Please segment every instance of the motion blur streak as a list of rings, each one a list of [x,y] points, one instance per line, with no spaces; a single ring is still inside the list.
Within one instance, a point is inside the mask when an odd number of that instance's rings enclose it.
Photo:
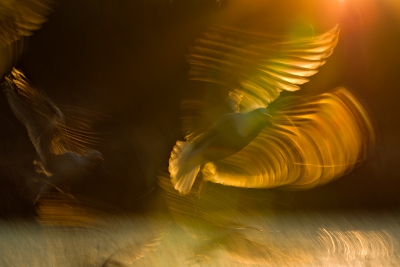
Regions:
[[[325,60],[332,54],[339,38],[339,29],[337,25],[333,29],[314,37],[290,37],[279,35],[271,35],[233,28],[223,27],[210,28],[203,37],[196,40],[196,45],[191,48],[191,52],[187,59],[191,66],[189,73],[189,80],[213,83],[228,87],[231,91],[238,87],[241,95],[240,112],[246,112],[258,108],[265,107],[279,97],[281,91],[295,91],[300,89],[299,85],[309,82],[308,78],[318,72],[318,68],[325,64]]]
[[[188,246],[192,242],[196,242],[197,246],[191,247],[186,255],[188,266],[221,266],[268,266],[397,266],[397,256],[396,252],[399,248],[399,237],[396,226],[393,222],[393,213],[370,213],[349,211],[333,212],[273,212],[272,210],[260,209],[254,205],[258,201],[268,202],[276,206],[272,198],[267,199],[265,194],[257,194],[267,190],[253,190],[222,186],[217,184],[204,182],[199,179],[195,181],[192,191],[187,195],[182,195],[174,189],[169,180],[168,174],[159,174],[159,184],[164,190],[168,207],[175,223],[183,230],[184,234],[176,229],[170,233],[172,237],[176,232],[180,242],[187,242]]]
[[[0,14],[2,17],[2,24],[0,28],[0,45],[4,46],[8,45],[24,36],[29,36],[34,33],[32,32],[41,28],[41,24],[47,21],[46,17],[51,13],[52,9],[51,6],[55,3],[51,0],[20,0],[18,1],[3,1],[0,5]]]
[[[327,251],[327,255],[342,255],[348,260],[353,260],[358,257],[367,258],[389,257],[393,255],[395,249],[396,241],[386,230],[366,231],[362,231],[358,230],[354,231],[330,231],[326,229],[320,229],[320,231],[318,239],[321,244]]]
[[[365,116],[361,107],[344,88],[336,94],[323,96],[321,100],[306,99],[302,100],[296,99],[286,107],[278,104],[276,114],[265,109],[272,103],[272,108],[282,92],[296,91],[315,74],[333,52],[339,38],[339,29],[337,25],[330,30],[315,37],[292,37],[286,34],[273,35],[223,26],[216,26],[209,29],[202,38],[197,39],[186,60],[190,63],[189,79],[201,84],[204,90],[200,94],[206,95],[203,106],[192,99],[198,99],[196,87],[190,91],[183,102],[184,113],[183,130],[188,142],[184,143],[178,141],[171,154],[169,165],[171,180],[177,190],[184,194],[188,192],[199,171],[203,172],[206,180],[236,187],[265,188],[285,185],[308,188],[325,183],[343,174],[358,161],[358,147],[345,159],[341,159],[340,145],[332,154],[330,145],[336,145],[336,134],[329,133],[329,128],[335,128],[338,122],[343,129],[338,134],[340,139],[346,134],[349,142],[354,143],[360,136],[356,129],[361,126],[349,125],[348,120],[357,124],[357,114],[361,113],[361,121]],[[355,106],[356,116],[353,120],[349,106]],[[321,173],[321,165],[332,168]],[[329,119],[336,111],[339,115],[337,119]],[[321,135],[320,140],[312,141],[316,135]],[[264,116],[257,115],[260,107]],[[233,153],[222,153],[231,149]],[[301,103],[297,107],[295,100]],[[319,133],[326,130],[327,134]]]
[[[87,147],[99,143],[100,139],[95,136],[91,136],[94,131],[90,128],[91,124],[97,117],[95,112],[89,112],[86,117],[83,109],[76,109],[73,117],[77,120],[71,123],[71,127],[65,124],[65,117],[63,113],[45,93],[34,86],[25,76],[20,70],[13,69],[10,75],[8,75],[2,85],[7,101],[12,111],[21,124],[25,126],[29,138],[36,151],[37,156],[33,163],[37,175],[31,180],[42,181],[43,185],[36,194],[35,202],[44,192],[48,190],[50,185],[63,193],[68,193],[71,187],[85,178],[90,177],[99,164],[103,161],[102,154],[98,151]],[[27,183],[32,182],[27,177]]]
[[[243,223],[251,213],[242,209],[234,203],[239,194],[229,194],[217,185],[203,183],[200,178],[196,180],[191,191],[188,195],[182,195],[175,189],[170,182],[168,174],[159,174],[159,183],[165,192],[165,198],[169,209],[173,219],[184,231],[189,237],[202,242],[194,251],[194,255],[187,258],[187,263],[203,263],[212,264],[213,262],[211,255],[216,250],[221,249],[227,252],[229,259],[246,264],[265,264],[270,259],[276,256],[284,256],[287,261],[289,257],[282,253],[277,249],[255,241],[242,234],[247,231],[260,234],[264,230],[248,223]],[[251,208],[251,203],[248,202],[246,207]]]
[[[51,0],[44,0],[40,1],[36,0],[20,0],[18,1],[13,0],[9,1],[1,1],[0,6],[0,58],[1,56],[0,65],[0,79],[10,72],[12,67],[17,64],[25,48],[25,37],[32,35],[34,31],[40,29],[42,24],[47,21],[47,17],[52,11],[51,7],[55,3]]]
[[[327,183],[346,174],[366,158],[375,141],[375,136],[370,117],[359,101],[345,88],[339,88],[330,93],[323,94],[319,96],[283,98],[274,105],[278,109],[271,113],[273,120],[273,126],[265,128],[247,147],[230,157],[217,162],[206,164],[203,170],[206,180],[226,185],[251,188],[269,188],[283,186],[293,189],[307,189]]]
[[[72,259],[78,264],[65,265],[66,260],[70,255],[66,253],[57,253],[49,258],[50,266],[129,266],[144,257],[151,251],[156,251],[169,231],[170,225],[170,220],[158,214],[149,214],[143,217],[147,221],[137,224],[140,220],[138,214],[131,214],[108,204],[94,199],[80,196],[73,197],[57,194],[48,194],[39,200],[37,207],[37,222],[40,223],[46,249],[50,250],[56,247],[60,249],[67,248],[66,240],[74,240],[72,246],[80,248],[78,254],[86,252],[81,259]],[[55,236],[62,236],[62,242],[58,241]],[[77,248],[69,248],[70,251]],[[85,247],[85,242],[89,242]]]

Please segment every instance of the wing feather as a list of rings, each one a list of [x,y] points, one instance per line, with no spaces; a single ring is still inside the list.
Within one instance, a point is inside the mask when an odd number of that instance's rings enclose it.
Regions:
[[[188,139],[201,134],[208,129],[206,125],[213,125],[214,121],[227,112],[246,112],[255,108],[269,106],[273,120],[272,126],[266,128],[247,146],[236,154],[221,160],[205,164],[202,169],[203,179],[213,182],[236,187],[259,188],[268,188],[284,186],[295,189],[306,189],[325,184],[346,174],[366,158],[375,141],[375,134],[369,115],[359,101],[346,88],[340,88],[332,92],[316,96],[288,97],[277,99],[282,91],[296,91],[314,75],[332,53],[338,42],[339,30],[337,26],[331,30],[314,37],[285,40],[279,35],[267,35],[224,27],[210,28],[192,47],[186,61],[190,63],[189,80],[214,83],[218,86],[203,83],[201,88],[195,87],[188,94],[182,106],[184,112],[183,129]],[[229,107],[239,107],[234,111]]]
[[[191,80],[211,82],[227,86],[234,89],[240,87],[245,97],[251,100],[240,105],[240,111],[247,111],[256,108],[249,103],[257,103],[262,106],[266,106],[277,98],[281,91],[293,91],[298,90],[299,86],[309,81],[309,77],[317,73],[319,68],[325,63],[325,59],[331,55],[338,41],[339,30],[337,26],[332,29],[316,37],[302,38],[285,41],[280,35],[267,35],[225,27],[214,27],[209,29],[202,38],[197,39],[187,58],[190,65],[189,78]]]
[[[4,47],[9,45],[24,36],[28,36],[32,35],[34,31],[39,29],[43,23],[47,21],[47,16],[51,13],[53,2],[52,0],[5,0],[0,3],[0,45]]]
[[[52,10],[53,0],[2,0],[0,3],[0,55],[1,59],[0,64],[0,76],[1,78],[10,73],[12,69],[17,63],[25,48],[25,42],[24,37],[32,35],[34,30],[38,30],[45,21]]]
[[[279,108],[271,113],[274,119],[273,126],[263,130],[257,138],[241,151],[232,156],[217,162],[207,164],[202,171],[206,180],[231,186],[254,188],[269,188],[283,186],[294,189],[306,189],[325,184],[346,174],[361,162],[365,160],[375,141],[375,134],[368,113],[357,99],[345,88],[340,88],[334,91],[319,96],[277,100]]]
[[[11,74],[7,78],[7,84],[3,86],[9,105],[19,121],[27,128],[29,137],[41,159],[44,161],[52,154],[61,154],[72,151],[80,155],[85,155],[87,151],[87,147],[99,144],[101,140],[92,129],[92,125],[105,117],[95,112],[91,112],[85,109],[74,108],[67,106],[61,106],[68,114],[67,120],[63,113],[44,92],[37,89],[30,83],[21,71],[13,69]]]
[[[62,113],[46,95],[30,85],[27,81],[25,77],[20,71],[13,69],[11,74],[6,79],[6,84],[3,85],[6,97],[10,107],[17,118],[27,129],[29,137],[41,159],[45,162],[50,154],[50,147],[54,138],[58,135],[59,128],[59,124],[62,124],[64,120]]]

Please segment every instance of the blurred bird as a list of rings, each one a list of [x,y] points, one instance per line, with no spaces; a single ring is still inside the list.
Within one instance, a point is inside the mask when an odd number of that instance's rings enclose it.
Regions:
[[[232,113],[222,116],[215,125],[202,135],[199,136],[191,142],[177,142],[170,160],[170,171],[173,183],[178,191],[183,194],[188,194],[198,174],[201,165],[222,159],[231,155],[239,151],[249,144],[269,122],[270,116],[267,109],[263,108],[259,108],[247,113]]]
[[[34,162],[36,172],[44,174],[47,178],[45,187],[43,190],[47,189],[48,185],[52,185],[61,191],[66,190],[75,183],[91,173],[103,160],[101,153],[96,150],[87,148],[84,144],[91,143],[90,139],[87,135],[87,132],[80,132],[72,128],[66,127],[63,113],[44,92],[38,90],[30,84],[22,72],[18,70],[13,69],[10,75],[6,77],[2,84],[3,89],[10,107],[17,118],[26,128],[30,139],[34,146],[37,153],[37,157]]]
[[[0,54],[1,58],[0,63],[0,78],[1,78],[10,73],[12,68],[16,65],[24,50],[25,46],[25,42],[24,38],[33,34],[33,32],[39,29],[43,23],[47,21],[47,16],[52,12],[53,0],[7,0],[0,2]]]
[[[254,188],[269,188],[283,185],[298,189],[305,189],[326,183],[347,173],[357,164],[365,159],[368,148],[374,141],[374,134],[369,116],[359,101],[344,87],[331,93],[309,97],[287,97],[279,98],[281,91],[295,91],[300,89],[299,85],[310,81],[306,78],[314,75],[332,53],[338,41],[339,31],[338,26],[318,36],[289,39],[285,37],[252,32],[235,28],[218,26],[210,28],[204,35],[196,41],[186,59],[190,64],[189,79],[204,84],[200,90],[188,92],[182,106],[185,115],[183,119],[183,129],[187,142],[178,141],[173,149],[169,162],[169,170],[172,183],[181,194],[188,194],[200,169],[204,180],[231,186]],[[206,95],[205,99],[199,99],[199,95]]]

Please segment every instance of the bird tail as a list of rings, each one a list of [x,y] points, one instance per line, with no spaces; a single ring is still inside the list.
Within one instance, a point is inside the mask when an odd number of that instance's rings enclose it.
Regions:
[[[191,142],[186,142],[178,141],[174,147],[169,160],[169,169],[172,185],[173,183],[174,188],[182,194],[188,194],[190,191],[200,170],[201,161],[199,157],[194,157],[190,154],[192,154],[193,146]]]

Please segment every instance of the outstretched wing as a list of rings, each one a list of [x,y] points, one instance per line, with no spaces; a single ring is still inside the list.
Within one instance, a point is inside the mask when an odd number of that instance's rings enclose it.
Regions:
[[[0,79],[11,72],[12,67],[16,65],[25,47],[25,42],[23,37],[32,35],[33,31],[38,30],[47,19],[46,18],[52,10],[51,7],[53,3],[53,0],[1,0],[0,5]]]
[[[71,116],[68,120],[70,125],[66,126],[64,115],[61,111],[45,93],[35,88],[19,70],[13,69],[11,74],[7,77],[6,82],[3,86],[9,104],[12,110],[20,122],[26,126],[31,141],[40,157],[44,160],[51,154],[62,154],[68,151],[72,151],[79,154],[84,155],[88,145],[95,145],[97,141],[91,128],[91,123],[96,114],[88,112],[87,110],[76,108],[72,112],[72,108],[65,107]]]
[[[53,1],[51,0],[3,0],[0,4],[0,45],[4,47],[18,40],[22,37],[32,35],[33,31],[38,30],[45,21],[47,21],[47,16],[51,13]]]
[[[240,111],[247,111],[254,108],[265,107],[279,96],[281,91],[295,91],[299,89],[299,85],[309,82],[308,78],[318,72],[318,68],[325,63],[325,59],[331,55],[338,41],[339,31],[337,26],[319,36],[287,40],[279,36],[258,34],[227,27],[217,27],[211,28],[205,33],[203,38],[197,40],[187,59],[190,64],[189,79],[214,83],[229,87],[232,91],[239,87],[243,95],[240,105]],[[259,106],[254,106],[255,102]]]
[[[214,27],[205,32],[202,38],[197,39],[186,60],[190,63],[189,79],[195,81],[182,103],[183,119],[183,132],[189,140],[207,130],[221,116],[229,112],[247,112],[260,107],[265,107],[279,97],[281,91],[295,91],[299,89],[299,85],[309,82],[308,78],[318,72],[318,68],[325,63],[325,59],[331,55],[338,41],[339,30],[337,26],[321,35],[311,37],[291,39],[280,35],[268,35],[225,27]]]
[[[58,108],[52,101],[43,91],[39,91],[28,82],[23,73],[15,69],[13,69],[11,74],[8,76],[3,84],[3,88],[10,107],[17,118],[27,129],[29,137],[41,159],[45,161],[49,156],[51,152],[51,147],[58,136],[63,135],[64,116]]]
[[[355,167],[366,159],[375,141],[375,135],[370,116],[357,98],[344,88],[340,88],[332,92],[310,97],[305,96],[291,99],[281,99],[277,100],[280,109],[272,112],[273,122],[271,127],[266,128],[246,147],[234,155],[220,161],[206,164],[202,172],[206,180],[232,186],[252,188],[269,188],[281,186],[294,189],[307,189],[328,183],[350,172]]]

